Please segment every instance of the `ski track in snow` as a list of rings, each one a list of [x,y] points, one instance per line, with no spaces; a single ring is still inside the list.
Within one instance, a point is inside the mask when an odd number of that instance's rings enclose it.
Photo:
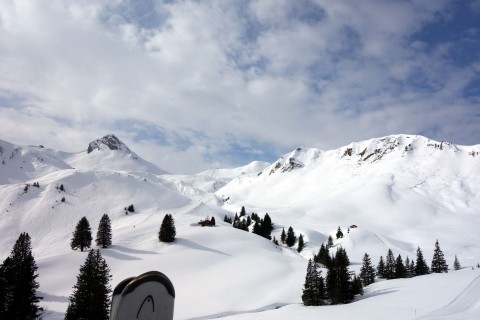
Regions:
[[[244,314],[257,313],[273,310],[279,309],[288,305],[294,304],[292,303],[274,303],[269,305],[252,310],[240,311],[228,311],[210,315],[191,318],[187,319],[188,320],[205,320],[212,319],[223,318],[231,316]]]
[[[480,300],[480,276],[478,276],[453,300],[449,304],[444,307],[431,312],[416,319],[421,320],[479,320]]]

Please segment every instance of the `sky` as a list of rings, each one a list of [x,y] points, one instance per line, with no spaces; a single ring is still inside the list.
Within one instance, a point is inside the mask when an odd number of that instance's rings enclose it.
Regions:
[[[0,4],[0,139],[16,144],[43,145],[54,149],[71,152],[86,150],[89,142],[112,132],[142,157],[173,173],[195,173],[214,167],[235,167],[257,160],[271,162],[299,146],[334,149],[352,142],[393,134],[419,134],[435,140],[467,145],[480,144],[480,0],[368,0],[362,1],[332,0],[219,0],[215,1],[163,0],[2,0]]]

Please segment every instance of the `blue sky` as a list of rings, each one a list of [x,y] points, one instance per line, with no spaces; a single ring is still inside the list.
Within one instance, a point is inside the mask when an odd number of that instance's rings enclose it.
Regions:
[[[172,172],[191,173],[214,167],[240,166],[254,160],[272,161],[299,146],[333,149],[354,141],[398,133],[421,134],[433,139],[467,145],[480,144],[480,0],[351,1],[309,0],[219,0],[215,1],[97,0],[11,0],[0,2],[0,139],[19,144],[40,144],[66,151],[79,151],[87,148],[88,142],[109,133],[114,133],[141,156]]]

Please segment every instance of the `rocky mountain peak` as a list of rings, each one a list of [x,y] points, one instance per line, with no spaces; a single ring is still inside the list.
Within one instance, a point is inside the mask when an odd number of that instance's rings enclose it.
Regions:
[[[102,146],[104,146],[111,150],[119,150],[124,151],[127,153],[131,153],[130,149],[119,139],[113,134],[108,134],[101,138],[90,142],[87,151],[87,153],[91,153],[92,151],[96,149],[98,150],[102,150]]]

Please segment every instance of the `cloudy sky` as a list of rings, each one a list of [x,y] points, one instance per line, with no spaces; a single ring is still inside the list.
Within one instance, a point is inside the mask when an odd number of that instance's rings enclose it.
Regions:
[[[40,144],[65,151],[86,150],[89,141],[113,133],[144,158],[171,172],[192,173],[215,167],[239,166],[254,160],[272,161],[298,146],[315,147],[327,150],[356,141],[397,133],[420,134],[436,140],[468,145],[480,144],[480,0],[220,0],[214,1],[134,0],[1,0],[0,5],[0,139],[17,144]]]

